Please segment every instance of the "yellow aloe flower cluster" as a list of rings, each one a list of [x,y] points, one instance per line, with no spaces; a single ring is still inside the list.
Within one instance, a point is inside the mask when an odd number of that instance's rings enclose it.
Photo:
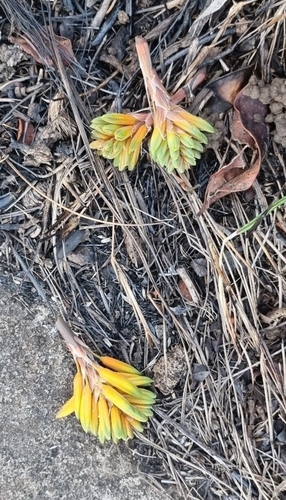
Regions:
[[[140,113],[108,113],[91,121],[93,143],[91,142],[90,147],[97,150],[99,154],[108,159],[113,160],[114,165],[121,170],[133,170],[137,163],[141,149],[142,142],[148,133],[153,129],[149,148],[151,158],[159,165],[166,168],[169,174],[175,171],[182,173],[191,166],[196,164],[196,160],[199,159],[207,141],[207,136],[202,132],[213,133],[214,129],[208,122],[187,112],[177,104],[179,92],[172,98],[164,87],[156,72],[152,67],[148,44],[142,37],[136,37],[136,47],[147,93],[150,102],[151,112],[146,114]]]
[[[85,432],[90,432],[98,436],[101,443],[111,439],[116,443],[121,439],[126,440],[133,437],[133,430],[142,431],[143,425],[152,414],[152,407],[155,402],[156,397],[154,393],[145,387],[152,385],[152,379],[141,374],[137,369],[126,363],[107,356],[96,356],[101,364],[94,360],[94,356],[85,344],[73,335],[71,329],[60,317],[57,322],[57,327],[64,337],[70,350],[74,357],[78,369],[74,379],[72,396],[57,413],[56,418],[61,418],[73,413],[80,422]]]
[[[155,114],[154,125],[154,130],[151,137],[150,146],[150,155],[155,162],[162,167],[166,167],[168,173],[172,173],[175,169],[179,173],[183,173],[191,166],[196,165],[196,160],[201,157],[201,153],[204,149],[203,144],[207,144],[207,137],[201,132],[213,132],[212,126],[206,121],[187,112],[177,105],[173,105],[166,114],[166,118],[162,121]]]
[[[134,113],[125,114],[121,113],[108,113],[92,120],[91,127],[93,129],[92,136],[94,140],[90,145],[91,149],[96,149],[100,155],[108,159],[113,160],[113,164],[121,171],[128,167],[129,170],[133,170],[138,162],[142,142],[151,128],[148,124],[148,114]]]

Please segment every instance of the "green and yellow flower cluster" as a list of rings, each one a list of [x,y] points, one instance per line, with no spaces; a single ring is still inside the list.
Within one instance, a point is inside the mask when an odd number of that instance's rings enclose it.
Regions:
[[[148,133],[152,131],[149,149],[152,160],[172,174],[175,169],[178,173],[182,173],[191,166],[196,164],[207,141],[207,136],[202,132],[213,133],[214,129],[208,122],[185,111],[182,107],[178,105],[175,98],[169,95],[152,66],[147,42],[142,37],[136,37],[136,46],[141,69],[143,74],[145,86],[151,106],[151,112],[147,113],[142,112],[125,114],[121,113],[108,113],[92,120],[91,124],[93,141],[89,144],[91,148],[97,150],[100,155],[113,161],[114,165],[120,170],[133,170],[137,164],[141,149],[142,142]]]
[[[133,430],[142,431],[143,425],[152,414],[152,407],[155,402],[156,397],[154,393],[145,387],[152,385],[152,379],[141,374],[137,369],[126,363],[107,356],[98,356],[99,364],[85,344],[77,339],[72,333],[67,324],[60,318],[56,323],[76,361],[77,372],[74,378],[72,397],[64,404],[57,414],[56,418],[61,418],[73,413],[80,422],[85,432],[90,432],[97,436],[101,443],[111,439],[117,444],[120,439],[125,440],[133,437]]]
[[[91,124],[93,131],[92,135],[95,140],[90,145],[91,149],[96,149],[103,157],[113,161],[114,166],[121,171],[128,167],[129,170],[133,170],[137,164],[142,142],[148,133],[149,128],[145,121],[148,115],[137,113],[133,114],[113,113],[109,113],[94,119]]]

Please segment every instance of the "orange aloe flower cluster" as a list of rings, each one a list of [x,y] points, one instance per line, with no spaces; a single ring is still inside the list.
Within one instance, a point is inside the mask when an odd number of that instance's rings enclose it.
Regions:
[[[154,393],[145,387],[152,385],[152,379],[143,375],[131,365],[107,356],[96,356],[100,362],[95,360],[95,356],[84,343],[74,336],[71,330],[62,318],[58,318],[56,325],[63,336],[75,360],[77,372],[74,378],[72,397],[66,402],[56,415],[58,419],[73,413],[80,422],[85,432],[90,432],[97,436],[101,443],[111,439],[116,443],[121,439],[126,440],[133,437],[133,430],[142,431],[143,425],[152,414],[152,407],[155,402],[156,397]]]
[[[151,158],[159,165],[166,168],[169,174],[175,171],[182,173],[199,159],[207,141],[207,137],[203,132],[214,133],[213,127],[206,121],[185,111],[177,102],[179,93],[172,97],[164,87],[152,65],[148,45],[144,38],[136,36],[136,46],[138,57],[144,80],[146,90],[150,103],[151,113],[108,113],[100,117],[95,118],[91,123],[93,143],[91,141],[90,147],[97,150],[99,154],[108,159],[113,160],[114,165],[121,170],[133,170],[137,163],[141,149],[142,142],[148,133],[152,131],[149,149]]]

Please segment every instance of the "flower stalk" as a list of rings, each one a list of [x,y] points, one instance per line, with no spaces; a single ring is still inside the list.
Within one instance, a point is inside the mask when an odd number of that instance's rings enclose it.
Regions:
[[[143,425],[152,414],[152,407],[155,402],[156,397],[154,393],[145,387],[152,385],[152,379],[141,374],[137,369],[126,363],[107,356],[98,356],[92,353],[86,345],[74,335],[72,331],[60,316],[56,324],[74,358],[77,370],[73,384],[73,395],[62,407],[57,413],[56,418],[65,417],[73,413],[80,422],[84,431],[97,435],[101,443],[111,439],[116,443],[121,439],[126,440],[133,437],[134,430],[143,431]]]
[[[150,153],[151,157],[156,163],[162,167],[166,167],[168,173],[172,173],[175,169],[178,173],[182,173],[192,165],[196,165],[196,160],[199,159],[203,150],[203,145],[207,143],[207,138],[203,132],[214,132],[213,128],[209,123],[202,119],[189,113],[176,103],[167,91],[152,66],[148,45],[144,38],[136,37],[136,46],[140,65],[144,80],[146,90],[149,97],[152,112],[154,127],[150,142]]]

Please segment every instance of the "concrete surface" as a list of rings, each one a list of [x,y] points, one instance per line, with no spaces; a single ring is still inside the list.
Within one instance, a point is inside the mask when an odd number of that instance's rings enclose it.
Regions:
[[[44,305],[36,297],[32,305],[23,303],[17,286],[4,276],[0,265],[0,407],[0,496],[6,500],[90,500],[163,500],[167,496],[155,490],[137,473],[136,459],[124,444],[117,446],[113,444],[100,445],[94,436],[84,433],[73,416],[56,422],[55,413],[71,394],[74,369],[73,362],[54,326],[53,319]]]

